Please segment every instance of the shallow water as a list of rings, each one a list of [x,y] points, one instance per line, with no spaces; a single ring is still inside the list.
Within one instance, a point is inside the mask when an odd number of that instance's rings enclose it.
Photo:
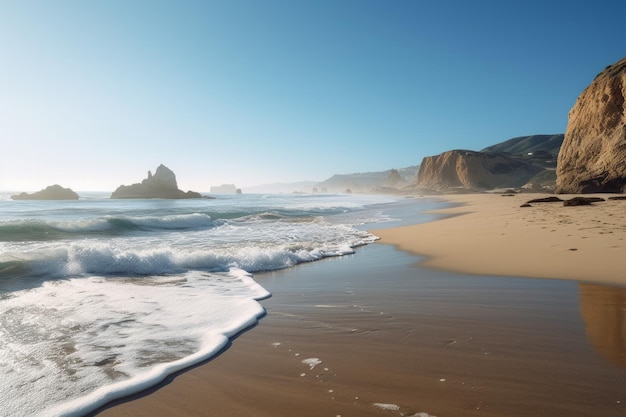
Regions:
[[[287,196],[269,195],[221,196],[216,199],[186,200],[109,200],[107,195],[95,194],[78,201],[13,201],[0,197],[0,373],[0,408],[5,415],[22,416],[82,415],[113,398],[136,392],[158,382],[168,374],[214,355],[228,342],[228,338],[254,323],[265,311],[257,301],[270,295],[249,274],[280,269],[306,262],[353,253],[354,248],[376,240],[362,225],[391,221],[387,208],[399,205],[392,197],[333,195]]]
[[[270,315],[284,321],[292,317],[304,334],[310,331],[320,342],[304,339],[297,351],[319,359],[339,375],[339,363],[346,378],[353,367],[364,381],[348,385],[355,392],[365,392],[372,387],[367,381],[384,380],[385,395],[373,397],[373,401],[400,404],[407,415],[418,410],[431,412],[435,415],[500,416],[544,415],[548,416],[597,415],[623,417],[626,376],[625,358],[626,288],[561,280],[466,275],[424,268],[418,264],[422,258],[398,251],[391,246],[374,244],[359,249],[355,255],[325,260],[297,268],[257,275],[257,281],[273,293],[273,297],[263,302]],[[276,342],[291,341],[291,349],[295,338],[277,333]],[[346,350],[334,353],[334,344]]]

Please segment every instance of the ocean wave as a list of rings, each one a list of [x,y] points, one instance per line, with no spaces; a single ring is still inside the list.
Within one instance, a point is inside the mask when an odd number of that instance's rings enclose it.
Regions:
[[[37,241],[45,241],[107,235],[114,236],[129,234],[139,232],[207,229],[220,224],[220,222],[213,221],[209,215],[198,213],[174,215],[159,217],[154,216],[146,217],[107,216],[99,218],[66,221],[60,220],[14,220],[0,223],[0,242]]]
[[[31,277],[36,278],[57,279],[96,275],[109,276],[130,276],[163,275],[185,272],[191,270],[216,271],[225,271],[231,268],[239,268],[252,273],[286,268],[302,263],[314,261],[327,257],[338,256],[353,253],[355,247],[375,241],[375,236],[364,234],[349,241],[324,244],[318,244],[297,242],[268,245],[236,245],[225,247],[208,248],[178,247],[172,245],[154,246],[144,243],[144,247],[134,248],[132,242],[125,246],[118,244],[86,240],[26,253],[5,253],[0,256],[0,281]]]

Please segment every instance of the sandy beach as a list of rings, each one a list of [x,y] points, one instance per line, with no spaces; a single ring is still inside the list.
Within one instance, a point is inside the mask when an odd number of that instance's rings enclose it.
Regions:
[[[486,275],[568,279],[626,285],[626,272],[622,260],[626,252],[626,201],[607,199],[614,195],[589,195],[607,200],[587,206],[564,207],[562,203],[532,203],[530,207],[520,207],[527,201],[549,195],[523,193],[514,195],[488,194],[478,194],[442,196],[441,199],[455,205],[451,208],[435,211],[443,216],[442,220],[408,227],[380,230],[376,232],[383,242],[395,245],[400,249],[427,257],[423,265],[455,272]],[[562,200],[571,199],[573,195],[559,195]]]
[[[254,277],[274,295],[262,302],[268,313],[255,327],[237,337],[225,352],[204,364],[172,377],[160,386],[101,411],[98,416],[420,416],[454,417],[465,416],[622,416],[626,414],[626,344],[622,341],[626,289],[601,283],[622,284],[618,261],[623,253],[624,201],[611,201],[588,207],[570,207],[545,203],[522,209],[518,206],[537,195],[505,197],[498,195],[476,195],[441,197],[456,207],[438,211],[447,217],[430,223],[374,231],[382,241],[362,248],[353,255],[321,261]],[[513,277],[569,278],[584,281],[518,278]],[[394,247],[428,256],[423,258],[398,250]]]

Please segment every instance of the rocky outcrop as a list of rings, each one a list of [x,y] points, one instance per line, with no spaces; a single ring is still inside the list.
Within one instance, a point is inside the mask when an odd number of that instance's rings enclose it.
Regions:
[[[424,190],[443,192],[463,190],[482,190],[498,188],[520,187],[536,174],[544,169],[543,168],[505,154],[497,153],[488,153],[463,150],[451,150],[436,156],[425,157],[422,162],[418,173],[417,188]]]
[[[154,198],[169,199],[201,198],[202,197],[199,193],[191,191],[185,192],[178,188],[176,177],[173,171],[161,164],[157,169],[154,175],[148,170],[148,177],[140,183],[136,183],[128,186],[122,185],[117,188],[111,195],[110,199],[150,199]]]
[[[571,206],[592,205],[596,202],[601,202],[606,201],[602,198],[598,197],[582,197],[578,196],[580,197],[575,197],[568,200],[565,200],[563,203],[564,206]]]
[[[536,203],[546,203],[563,202],[564,200],[554,196],[549,196],[551,197],[538,198],[527,201],[527,204]]]
[[[580,95],[569,113],[569,118],[564,140],[557,160],[557,193],[623,192],[626,185],[626,113],[624,104],[626,93],[626,57],[618,62],[605,68]]]
[[[47,187],[40,191],[30,194],[23,192],[17,195],[10,196],[14,200],[78,200],[80,196],[69,188],[64,188],[57,184]]]
[[[210,191],[210,193],[215,194],[233,194],[237,193],[237,187],[233,184],[223,184],[219,186],[211,186]]]
[[[401,188],[406,185],[406,181],[399,173],[397,169],[391,169],[385,181],[384,186],[384,187],[397,188],[395,189]]]

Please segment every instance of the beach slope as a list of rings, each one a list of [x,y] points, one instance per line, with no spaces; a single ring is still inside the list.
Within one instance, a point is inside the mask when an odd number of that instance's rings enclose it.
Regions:
[[[528,201],[548,195],[523,194],[507,195],[493,194],[443,195],[441,199],[451,203],[452,207],[436,211],[443,216],[437,221],[403,227],[372,231],[385,243],[394,245],[403,250],[426,257],[424,266],[462,273],[486,275],[567,279],[618,284],[626,284],[626,273],[623,262],[626,251],[626,201],[607,199],[612,195],[594,195],[608,200],[585,206],[564,207],[563,203],[532,203],[530,207],[520,207]],[[561,199],[571,199],[571,195],[559,195]]]

